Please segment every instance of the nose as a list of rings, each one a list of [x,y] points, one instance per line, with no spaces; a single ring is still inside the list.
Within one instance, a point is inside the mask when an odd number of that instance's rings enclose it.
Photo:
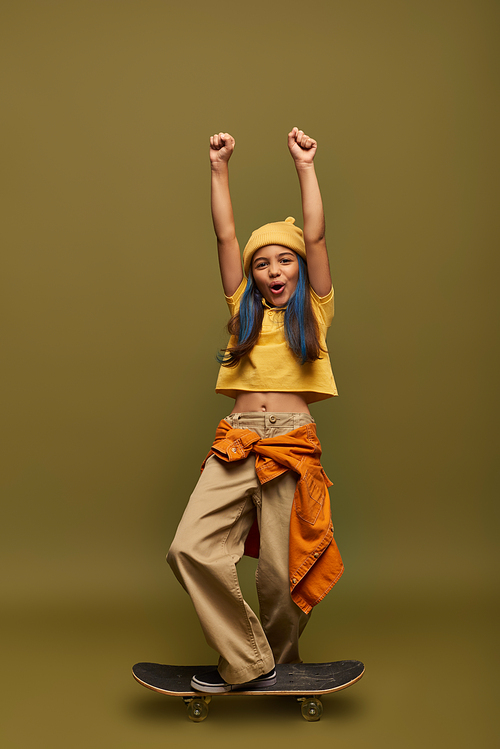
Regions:
[[[279,264],[275,263],[270,263],[269,268],[269,273],[270,277],[275,277],[280,275],[281,271]]]

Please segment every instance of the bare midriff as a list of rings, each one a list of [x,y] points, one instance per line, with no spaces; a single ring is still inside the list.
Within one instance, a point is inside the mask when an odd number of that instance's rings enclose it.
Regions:
[[[256,412],[264,412],[268,411],[272,412],[289,413],[310,413],[309,409],[304,397],[300,393],[288,392],[259,392],[243,391],[236,396],[234,407],[231,413]]]

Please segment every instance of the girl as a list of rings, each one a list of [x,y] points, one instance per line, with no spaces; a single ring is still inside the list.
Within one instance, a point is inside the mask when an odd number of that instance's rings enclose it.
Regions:
[[[329,592],[344,570],[334,539],[327,488],[331,485],[320,465],[321,448],[307,404],[337,395],[325,341],[326,332],[333,318],[333,294],[325,238],[323,207],[313,162],[318,143],[295,127],[288,135],[288,146],[296,168],[301,189],[304,231],[295,226],[293,218],[264,225],[253,232],[240,259],[229,189],[228,164],[236,142],[227,132],[210,137],[211,203],[223,288],[231,315],[228,328],[232,338],[222,356],[216,391],[236,399],[232,413],[220,422],[212,448],[199,481],[189,501],[166,559],[191,597],[208,643],[220,654],[218,669],[193,676],[192,688],[211,693],[273,685],[276,680],[275,664],[300,662],[298,640],[313,607]],[[256,579],[261,621],[243,599],[235,567],[245,551],[259,557]]]

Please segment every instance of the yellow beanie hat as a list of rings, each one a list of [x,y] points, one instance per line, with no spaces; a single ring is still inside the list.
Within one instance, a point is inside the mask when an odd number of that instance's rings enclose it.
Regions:
[[[292,249],[306,261],[306,250],[302,230],[294,225],[296,220],[292,217],[289,217],[284,221],[265,224],[254,231],[243,251],[243,263],[245,274],[248,278],[252,258],[256,250],[264,246],[271,245],[280,245]]]

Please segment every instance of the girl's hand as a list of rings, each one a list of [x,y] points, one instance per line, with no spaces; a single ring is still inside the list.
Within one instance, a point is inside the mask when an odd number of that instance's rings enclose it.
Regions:
[[[288,146],[291,154],[296,166],[307,165],[312,164],[317,148],[317,142],[308,136],[301,130],[296,127],[295,126],[288,135]]]
[[[213,165],[228,162],[233,152],[235,145],[235,139],[228,133],[223,133],[221,132],[210,137],[210,160]]]

